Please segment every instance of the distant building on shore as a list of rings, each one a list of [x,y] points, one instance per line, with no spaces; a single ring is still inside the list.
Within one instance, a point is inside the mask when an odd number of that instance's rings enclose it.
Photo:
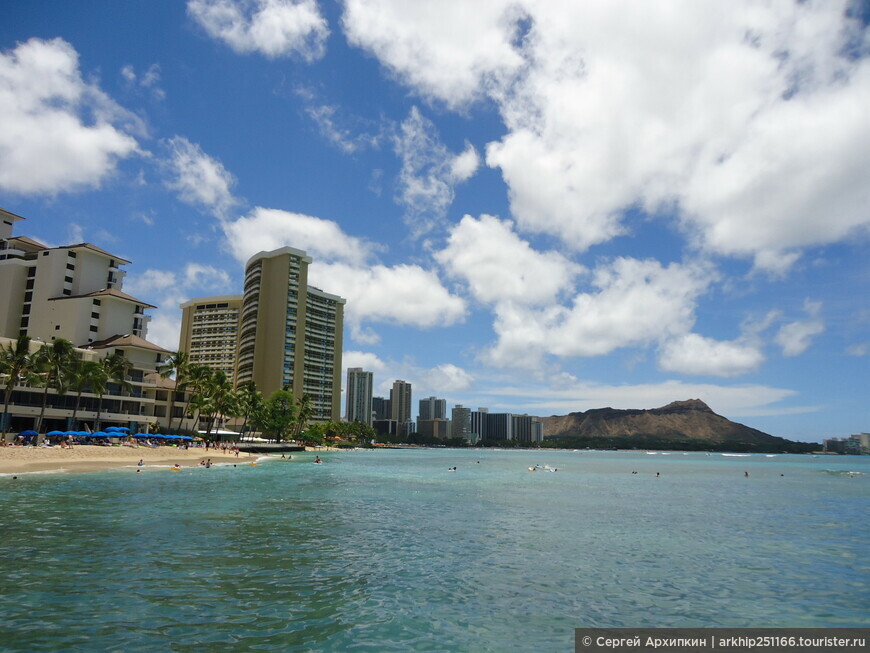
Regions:
[[[412,417],[411,411],[412,401],[412,387],[411,383],[401,380],[395,380],[390,393],[391,419],[401,424],[410,422]]]
[[[438,398],[432,396],[419,400],[418,420],[446,419],[447,415],[446,403],[446,399]]]
[[[347,373],[347,379],[345,391],[346,397],[346,418],[348,422],[360,422],[371,426],[373,417],[372,400],[373,374],[360,368],[348,368]]]

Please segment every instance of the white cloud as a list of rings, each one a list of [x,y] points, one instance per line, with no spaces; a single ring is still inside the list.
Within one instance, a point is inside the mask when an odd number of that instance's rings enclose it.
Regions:
[[[315,122],[321,134],[330,142],[346,154],[353,154],[361,150],[378,147],[380,142],[380,135],[374,135],[366,133],[354,133],[346,127],[342,126],[337,118],[338,108],[333,105],[319,105],[309,104],[303,111]]]
[[[454,155],[441,143],[433,123],[422,115],[417,107],[412,107],[408,118],[400,125],[393,138],[395,152],[402,159],[402,166],[398,181],[398,192],[395,200],[406,207],[406,220],[416,237],[428,232],[444,218],[454,198],[454,185],[468,179],[478,167],[477,153],[469,144],[461,155]]]
[[[275,209],[255,207],[249,215],[224,224],[228,247],[237,260],[244,262],[259,251],[269,251],[287,246],[302,250],[314,258],[332,261],[341,261],[360,266],[381,248],[378,244],[346,234],[336,222],[311,216]]]
[[[463,369],[453,364],[441,364],[429,371],[426,375],[425,383],[430,387],[437,388],[439,393],[445,394],[461,392],[468,389],[472,384],[474,380],[473,376]]]
[[[756,344],[739,341],[718,341],[692,333],[688,333],[669,341],[663,347],[659,360],[659,365],[662,370],[685,374],[730,377],[741,375],[756,370],[764,361],[763,353]]]
[[[870,343],[859,343],[847,347],[846,352],[849,356],[861,357],[870,355]]]
[[[571,307],[552,305],[539,310],[533,310],[513,302],[501,302],[496,308],[495,328],[498,338],[497,344],[485,354],[485,359],[497,366],[536,367],[544,354],[560,357],[597,356],[608,354],[619,348],[661,342],[689,331],[693,324],[697,298],[704,292],[713,279],[712,273],[704,268],[674,264],[663,266],[656,261],[619,258],[610,264],[601,266],[594,271],[592,285],[598,291],[580,293],[575,296]]]
[[[165,184],[171,189],[176,190],[182,200],[194,206],[200,206],[212,212],[220,219],[228,217],[229,211],[238,203],[230,188],[236,183],[233,175],[217,160],[204,153],[199,145],[192,143],[183,137],[177,136],[167,142],[171,157],[166,164],[172,178]]]
[[[466,143],[466,149],[460,154],[454,157],[450,164],[450,169],[449,178],[458,183],[463,182],[472,177],[477,170],[480,164],[480,158],[475,148],[470,143]]]
[[[375,353],[352,350],[342,352],[342,359],[344,370],[344,378],[346,378],[346,373],[348,368],[361,368],[366,371],[375,372],[382,372],[386,367],[386,363],[379,358]]]
[[[451,294],[443,285],[435,273],[416,265],[402,264],[394,266],[374,265],[359,267],[343,263],[325,263],[314,260],[309,269],[309,283],[346,299],[346,320],[351,326],[365,322],[378,322],[427,328],[452,325],[462,320],[466,312],[465,300]]]
[[[483,302],[513,301],[525,304],[544,304],[554,302],[561,293],[572,288],[572,280],[583,269],[556,252],[538,252],[513,232],[511,223],[486,214],[477,219],[467,215],[451,231],[446,248],[435,254],[435,258],[444,266],[450,275],[466,282],[473,296]]]
[[[499,79],[510,75],[522,65],[522,59],[512,45],[518,13],[511,8],[517,4],[508,0],[476,0],[471,11],[467,2],[439,0],[434,2],[397,0],[346,0],[343,26],[349,42],[370,51],[398,77],[424,95],[442,100],[451,106],[458,107],[481,96],[484,88]]]
[[[372,51],[382,64],[419,93],[461,110],[482,97],[494,101],[508,130],[504,137],[486,148],[486,164],[500,169],[508,188],[513,216],[520,230],[554,235],[579,251],[624,233],[623,212],[636,207],[667,215],[675,211],[693,244],[713,254],[753,259],[757,268],[783,275],[806,247],[842,241],[870,228],[868,171],[870,162],[870,60],[867,56],[868,28],[849,16],[849,0],[757,3],[751,0],[736,0],[723,7],[693,1],[606,3],[522,0],[479,2],[470,13],[464,1],[349,0],[345,5],[344,28],[351,43]],[[861,58],[844,54],[847,43],[864,42]]]
[[[329,29],[314,0],[189,0],[187,7],[189,15],[200,24],[212,38],[223,41],[238,53],[258,52],[269,58],[285,57],[296,54],[311,62],[324,56]]]
[[[149,90],[157,100],[161,100],[165,99],[165,92],[158,86],[161,78],[161,70],[159,64],[154,63],[149,66],[141,76],[137,76],[134,67],[130,64],[123,66],[120,73],[130,87],[137,87]]]
[[[147,336],[147,340],[164,348],[170,351],[176,351],[179,345],[181,322],[179,311],[170,311],[162,310],[153,316],[148,325]]]
[[[76,50],[63,39],[44,40],[33,38],[0,55],[0,189],[26,195],[46,193],[52,194],[99,186],[116,168],[119,161],[140,151],[135,135],[145,134],[140,120],[120,107],[95,85],[82,80]]]
[[[811,317],[807,320],[800,320],[783,325],[779,330],[775,338],[776,343],[782,347],[784,356],[792,357],[804,353],[812,343],[813,337],[822,333],[825,329],[823,320],[819,318],[821,303],[807,300],[804,305],[805,312]]]

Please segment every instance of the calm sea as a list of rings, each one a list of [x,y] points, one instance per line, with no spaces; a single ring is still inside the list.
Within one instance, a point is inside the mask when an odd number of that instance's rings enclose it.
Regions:
[[[171,471],[153,468],[75,475],[0,476],[0,650],[235,651],[571,651],[574,627],[870,626],[870,457],[744,456],[699,453],[474,451],[441,449],[325,453],[323,466],[311,464],[313,454],[295,454],[292,461]],[[528,472],[536,464],[559,470]]]

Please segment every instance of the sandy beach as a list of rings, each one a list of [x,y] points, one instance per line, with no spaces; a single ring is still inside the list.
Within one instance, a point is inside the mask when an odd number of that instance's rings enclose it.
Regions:
[[[203,448],[181,449],[173,447],[108,447],[88,445],[79,445],[67,450],[56,447],[0,447],[0,474],[12,474],[49,471],[66,472],[88,472],[120,467],[135,466],[141,458],[146,465],[172,465],[177,463],[183,467],[198,466],[200,461],[210,458],[213,463],[248,463],[256,461],[259,456],[242,453],[237,457],[231,454],[223,455],[212,450],[207,451]]]

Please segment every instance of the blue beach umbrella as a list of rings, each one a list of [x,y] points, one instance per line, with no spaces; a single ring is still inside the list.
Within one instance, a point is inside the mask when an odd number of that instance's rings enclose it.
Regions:
[[[39,434],[34,430],[26,430],[18,433],[19,436],[29,437],[36,436]]]
[[[66,435],[66,433],[62,431],[55,430],[47,433],[48,436],[61,436]]]
[[[90,437],[97,438],[106,438],[111,437],[111,434],[100,431],[101,432],[95,432],[90,434]]]
[[[141,439],[145,438],[154,437],[147,433],[137,433],[132,436],[132,437]]]

